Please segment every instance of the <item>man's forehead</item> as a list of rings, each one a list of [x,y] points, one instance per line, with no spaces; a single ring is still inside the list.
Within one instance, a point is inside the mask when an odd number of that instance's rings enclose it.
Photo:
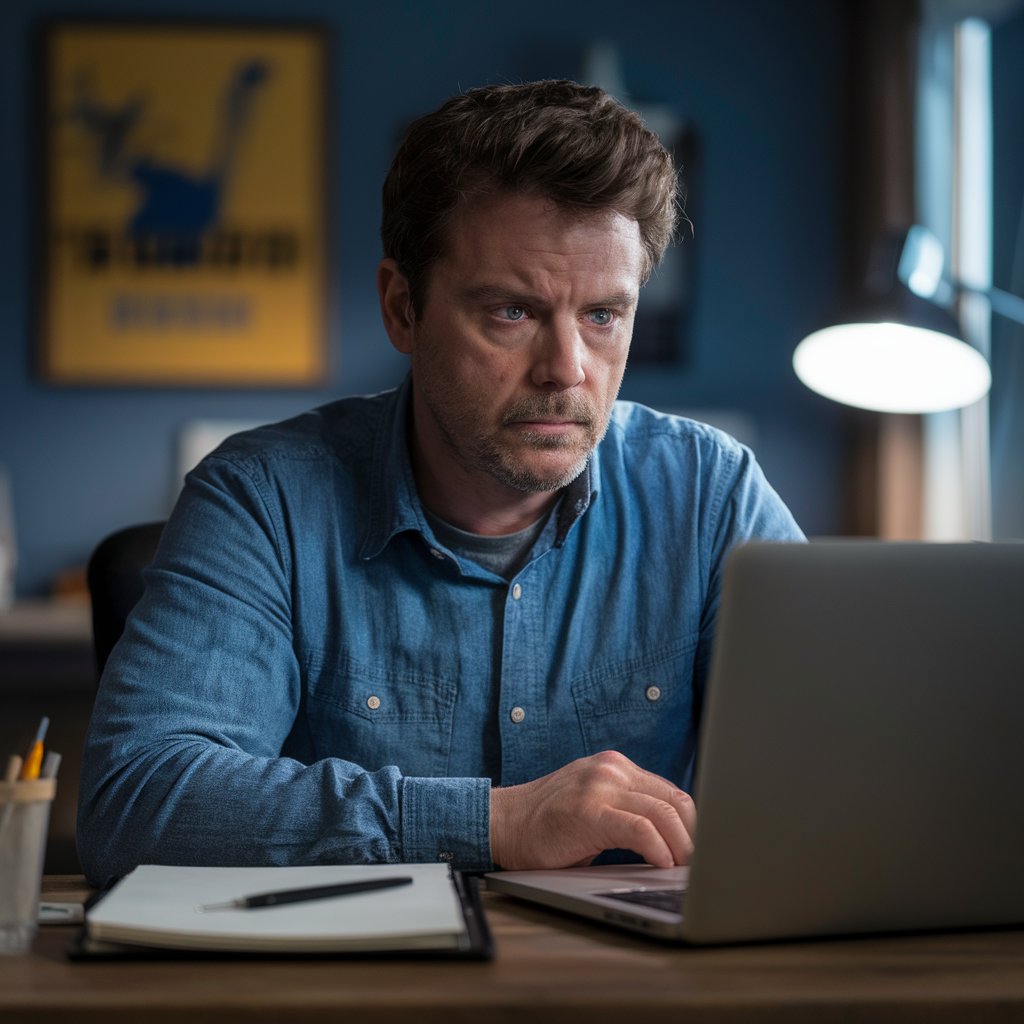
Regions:
[[[542,197],[499,194],[472,198],[462,205],[449,221],[438,262],[459,265],[461,271],[482,269],[488,266],[500,267],[508,260],[538,260],[538,267],[550,258],[593,268],[641,274],[643,250],[638,223],[613,209],[581,210],[564,206]]]

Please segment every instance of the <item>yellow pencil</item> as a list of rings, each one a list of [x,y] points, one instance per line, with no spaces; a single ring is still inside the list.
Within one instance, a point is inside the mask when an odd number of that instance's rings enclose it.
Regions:
[[[24,760],[19,777],[20,780],[33,780],[38,779],[43,759],[44,742],[49,723],[49,717],[43,716],[35,738]]]

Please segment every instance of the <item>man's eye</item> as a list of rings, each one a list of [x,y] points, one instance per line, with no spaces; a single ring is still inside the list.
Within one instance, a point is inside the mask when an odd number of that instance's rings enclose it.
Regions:
[[[502,307],[500,312],[503,317],[510,321],[518,321],[524,319],[526,315],[525,307],[515,306]]]
[[[595,324],[601,326],[606,326],[612,322],[614,315],[610,309],[597,309],[591,311],[587,314],[588,318]]]

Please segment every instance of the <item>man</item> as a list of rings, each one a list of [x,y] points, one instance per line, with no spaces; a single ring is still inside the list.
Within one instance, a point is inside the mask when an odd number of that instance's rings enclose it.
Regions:
[[[545,82],[471,90],[411,127],[384,187],[383,258],[376,283],[390,341],[411,359],[410,376],[398,391],[335,402],[296,419],[232,438],[192,473],[167,527],[142,600],[107,666],[86,745],[78,843],[86,873],[97,882],[142,862],[230,864],[447,860],[463,868],[558,866],[588,862],[606,850],[626,849],[659,866],[686,862],[693,845],[696,812],[688,794],[723,561],[729,547],[750,537],[799,540],[802,534],[745,449],[713,429],[617,400],[641,286],[660,259],[675,226],[676,184],[670,156],[640,120],[598,89]]]

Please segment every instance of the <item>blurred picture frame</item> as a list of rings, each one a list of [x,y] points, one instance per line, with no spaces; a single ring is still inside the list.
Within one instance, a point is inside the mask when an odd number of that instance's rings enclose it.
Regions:
[[[327,179],[326,110],[327,36],[317,25],[60,19],[46,23],[40,34],[39,217],[37,356],[42,378],[50,384],[92,386],[304,387],[319,384],[326,373]]]

